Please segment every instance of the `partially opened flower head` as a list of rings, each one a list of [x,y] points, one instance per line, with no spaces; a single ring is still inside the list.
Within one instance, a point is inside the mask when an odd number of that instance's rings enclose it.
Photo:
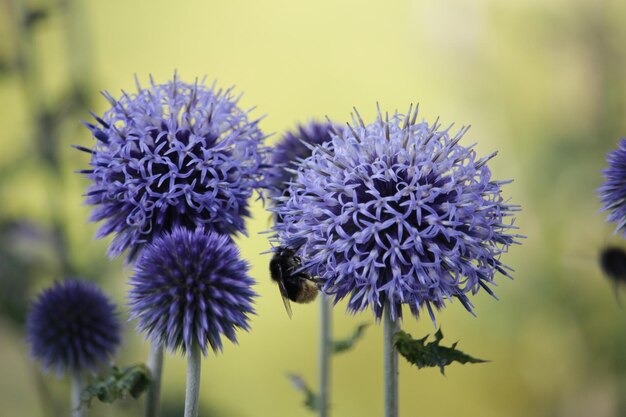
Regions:
[[[43,291],[33,303],[27,317],[26,330],[32,354],[46,369],[55,369],[58,375],[67,371],[72,372],[94,369],[98,364],[106,362],[115,351],[120,342],[120,325],[117,318],[114,304],[92,283],[72,279],[56,283],[50,288]]]
[[[197,343],[206,356],[208,345],[215,351],[222,349],[222,335],[236,343],[236,332],[238,328],[249,330],[248,315],[253,314],[252,301],[256,295],[251,288],[254,282],[248,275],[249,265],[240,258],[238,250],[229,236],[207,231],[201,228],[191,231],[177,226],[172,232],[156,238],[142,253],[135,266],[135,273],[130,282],[129,301],[131,318],[136,319],[138,329],[143,332],[157,345],[163,345],[173,352],[180,349],[186,353]]]
[[[285,133],[272,150],[270,182],[269,187],[272,191],[274,195],[283,195],[288,188],[288,184],[294,176],[291,171],[297,164],[311,155],[311,147],[306,144],[314,146],[330,141],[333,132],[338,132],[342,129],[337,125],[330,122],[322,122],[312,121],[305,125],[299,125],[293,130]]]
[[[617,149],[612,151],[607,154],[608,167],[602,171],[606,180],[598,190],[599,195],[603,206],[603,210],[608,212],[607,221],[616,224],[616,232],[626,233],[626,138],[620,140],[619,144]]]
[[[199,226],[225,234],[245,232],[244,217],[249,216],[248,200],[255,188],[261,186],[264,170],[267,166],[266,156],[267,148],[263,146],[265,136],[258,127],[259,120],[250,120],[247,112],[238,107],[238,97],[232,97],[232,89],[223,90],[206,86],[202,83],[187,84],[175,78],[166,84],[151,83],[146,89],[139,86],[136,94],[123,93],[119,100],[105,93],[112,107],[101,117],[94,115],[98,125],[86,123],[97,142],[92,149],[76,147],[92,154],[91,169],[83,171],[93,182],[88,191],[87,203],[95,206],[91,217],[91,221],[104,221],[97,236],[102,237],[112,234],[114,238],[109,249],[109,255],[116,256],[128,249],[128,260],[134,260],[141,247],[163,232],[167,232],[177,225],[194,228]]]
[[[335,296],[335,302],[349,296],[348,308],[354,312],[370,307],[379,319],[388,301],[392,318],[402,316],[402,305],[407,305],[415,316],[426,307],[434,321],[433,307],[438,309],[455,297],[471,312],[472,306],[467,294],[478,292],[481,288],[492,294],[490,286],[497,271],[509,277],[508,269],[499,259],[518,236],[509,232],[514,228],[512,216],[518,207],[507,203],[501,195],[501,186],[509,181],[494,181],[486,164],[494,154],[478,159],[473,148],[458,144],[466,129],[462,129],[453,137],[435,123],[417,122],[417,110],[406,115],[397,114],[385,119],[379,114],[374,122],[366,125],[357,114],[354,126],[333,137],[332,141],[315,148],[311,156],[302,163],[287,196],[277,198],[276,212],[284,221],[275,227],[277,244],[297,249],[303,261],[303,269],[319,277],[324,291]]]

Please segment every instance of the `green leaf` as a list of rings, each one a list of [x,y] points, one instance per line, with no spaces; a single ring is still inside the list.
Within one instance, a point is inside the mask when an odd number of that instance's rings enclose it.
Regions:
[[[305,400],[304,404],[306,408],[314,412],[319,411],[319,398],[317,394],[313,392],[304,379],[300,375],[294,374],[287,374],[288,377],[296,389],[301,392],[305,395]]]
[[[151,381],[151,377],[150,370],[143,364],[139,364],[125,367],[121,369],[115,366],[111,367],[108,371],[92,380],[83,392],[81,396],[81,401],[89,406],[94,397],[102,402],[111,403],[121,398],[125,398],[129,395],[136,399],[146,390]]]
[[[365,330],[371,323],[361,323],[355,330],[349,338],[340,340],[336,340],[332,342],[332,350],[333,354],[340,353],[351,349],[356,342],[361,339],[363,335]]]
[[[456,349],[457,342],[453,343],[451,347],[441,346],[440,342],[443,338],[443,334],[440,328],[436,333],[434,341],[427,343],[428,335],[421,339],[413,339],[411,335],[403,331],[397,332],[395,336],[395,345],[399,352],[407,361],[421,369],[427,367],[439,367],[442,374],[444,374],[444,368],[454,362],[458,362],[462,364],[471,363],[483,363],[489,361],[475,358]]]

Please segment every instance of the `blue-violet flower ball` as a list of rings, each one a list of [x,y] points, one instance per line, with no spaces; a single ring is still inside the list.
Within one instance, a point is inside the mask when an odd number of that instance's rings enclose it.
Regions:
[[[616,223],[616,232],[620,232],[624,234],[626,231],[626,137],[619,142],[618,149],[611,151],[607,155],[608,168],[604,169],[603,173],[606,180],[598,190],[599,196],[603,205],[603,210],[608,212],[607,221],[612,223]]]
[[[27,339],[30,345],[33,357],[42,363],[45,369],[55,368],[58,375],[66,371],[93,370],[98,364],[106,362],[119,345],[121,328],[115,310],[115,305],[92,283],[71,279],[63,282],[55,282],[53,286],[43,291],[31,306],[26,323]]]
[[[492,295],[490,287],[496,271],[510,277],[509,268],[500,262],[499,257],[521,236],[509,233],[514,228],[512,214],[520,208],[507,203],[501,195],[501,186],[511,181],[494,181],[486,163],[494,154],[478,159],[472,147],[460,146],[459,142],[467,129],[461,129],[453,138],[436,123],[430,126],[425,122],[416,123],[417,109],[413,113],[410,108],[406,116],[399,114],[384,118],[379,114],[373,123],[366,125],[357,113],[352,127],[333,137],[331,141],[315,148],[311,156],[302,162],[286,196],[276,198],[276,213],[284,220],[275,226],[275,244],[296,249],[303,260],[303,269],[317,276],[324,292],[334,296],[335,303],[349,295],[348,309],[354,313],[371,306],[376,317],[381,319],[384,309],[388,308],[392,318],[401,317],[404,303],[417,318],[422,308],[426,308],[434,322],[433,306],[438,310],[449,300],[456,297],[470,313],[473,307],[466,294],[478,292],[482,288]]]
[[[278,196],[283,195],[288,188],[288,184],[294,176],[291,170],[298,163],[310,156],[312,152],[311,147],[330,141],[333,132],[340,132],[341,128],[337,125],[329,121],[323,122],[312,121],[305,125],[298,125],[295,130],[286,132],[272,150],[270,175],[268,177],[269,186],[273,196]]]
[[[143,250],[135,266],[135,273],[130,281],[129,302],[131,318],[138,321],[138,329],[146,334],[155,344],[163,345],[173,352],[179,349],[187,353],[196,342],[206,356],[208,344],[215,351],[222,349],[221,335],[236,343],[236,328],[249,330],[248,315],[253,314],[252,301],[256,295],[250,287],[255,283],[247,274],[249,267],[248,263],[240,258],[238,249],[228,235],[221,235],[215,232],[207,232],[201,228],[192,231],[177,226],[172,232],[157,238]]]
[[[258,127],[259,120],[250,120],[247,112],[238,107],[239,97],[233,97],[231,88],[224,91],[213,86],[207,87],[203,83],[187,84],[175,78],[166,84],[157,85],[151,80],[149,88],[142,88],[138,83],[136,94],[124,94],[117,100],[107,93],[103,93],[112,106],[102,117],[94,115],[97,125],[86,123],[97,142],[92,149],[76,146],[80,150],[91,153],[91,169],[79,171],[93,181],[87,192],[87,203],[95,206],[91,216],[91,221],[104,221],[97,234],[98,238],[113,234],[114,238],[108,250],[109,256],[117,256],[128,249],[127,260],[135,260],[139,250],[154,237],[179,225],[194,229],[199,226],[224,234],[245,233],[244,217],[249,216],[248,200],[254,190],[263,186],[263,174],[267,167],[268,148],[262,145],[266,137]]]

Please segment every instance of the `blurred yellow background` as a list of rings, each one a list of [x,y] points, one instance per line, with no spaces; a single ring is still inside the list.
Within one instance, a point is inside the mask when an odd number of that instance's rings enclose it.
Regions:
[[[626,130],[626,2],[573,0],[535,1],[505,0],[395,1],[333,0],[199,1],[155,1],[6,0],[0,4],[0,208],[2,252],[0,274],[0,405],[3,415],[34,417],[67,415],[68,385],[51,375],[39,378],[39,367],[30,363],[24,337],[19,300],[27,299],[55,280],[69,274],[95,280],[119,302],[122,320],[126,320],[124,295],[131,268],[104,257],[108,242],[92,240],[98,225],[87,222],[90,210],[81,200],[88,181],[72,172],[87,167],[88,157],[70,148],[70,144],[92,145],[91,133],[79,124],[91,110],[101,114],[108,106],[98,91],[134,90],[134,74],[146,83],[151,73],[157,82],[166,82],[176,70],[183,81],[205,76],[223,86],[236,85],[243,107],[258,106],[253,115],[267,115],[261,125],[273,144],[285,130],[313,118],[347,121],[354,105],[368,121],[372,119],[377,101],[385,111],[406,110],[410,103],[420,102],[421,116],[430,121],[441,115],[442,124],[473,125],[461,144],[477,143],[479,155],[500,151],[490,165],[496,179],[516,179],[504,192],[523,208],[516,223],[527,238],[503,259],[516,270],[514,282],[498,276],[497,301],[483,294],[473,298],[478,318],[471,317],[457,302],[437,315],[448,344],[460,339],[459,348],[491,363],[449,367],[444,378],[437,369],[417,370],[400,359],[400,410],[402,416],[569,416],[626,416],[626,312],[617,305],[611,285],[597,268],[597,252],[608,243],[626,246],[603,221],[595,190],[600,184],[605,154]],[[292,321],[285,314],[277,289],[269,280],[267,248],[268,211],[255,201],[253,218],[248,221],[249,236],[237,239],[244,256],[252,262],[259,296],[250,334],[239,333],[240,345],[226,344],[223,354],[211,355],[203,362],[201,396],[204,415],[242,417],[314,415],[302,406],[303,399],[286,378],[286,372],[298,372],[314,387],[316,376],[318,305],[295,306]],[[382,415],[382,328],[374,324],[353,351],[333,358],[332,415],[338,417]],[[180,356],[166,356],[164,382],[165,416],[182,414],[186,363]],[[147,345],[129,322],[117,363],[125,364],[145,361]],[[370,311],[351,317],[341,303],[333,310],[335,336],[347,336],[359,322],[374,322]],[[114,406],[95,404],[91,416],[142,416],[143,401],[126,400]],[[402,327],[419,338],[435,330],[427,316],[417,321],[407,314]]]

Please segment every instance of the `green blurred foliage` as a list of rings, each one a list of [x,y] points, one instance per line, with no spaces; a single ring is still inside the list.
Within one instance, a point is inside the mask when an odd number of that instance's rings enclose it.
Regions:
[[[475,299],[477,320],[455,303],[437,317],[451,339],[462,341],[464,350],[493,361],[477,367],[451,367],[443,379],[436,370],[416,370],[401,364],[401,415],[453,416],[626,416],[626,313],[616,305],[610,286],[597,267],[597,252],[608,242],[625,245],[603,221],[595,191],[601,180],[604,157],[626,130],[626,2],[572,0],[539,1],[489,0],[413,1],[264,1],[98,2],[91,0],[8,0],[0,5],[0,117],[3,133],[0,137],[0,328],[0,403],[5,414],[25,416],[66,415],[67,382],[41,373],[29,360],[22,327],[26,300],[53,281],[69,274],[97,281],[118,300],[122,316],[127,277],[133,272],[118,259],[110,261],[104,255],[108,241],[93,241],[97,225],[87,223],[90,209],[81,203],[87,181],[72,172],[88,165],[87,156],[70,148],[71,143],[90,147],[92,139],[79,121],[107,108],[100,89],[116,94],[134,86],[133,75],[164,81],[177,70],[183,79],[206,76],[244,92],[243,106],[258,105],[257,115],[268,114],[262,128],[277,134],[310,117],[348,120],[353,105],[369,120],[378,101],[383,109],[403,109],[418,101],[425,119],[474,125],[461,143],[476,143],[481,156],[497,149],[500,153],[490,164],[495,177],[516,179],[504,192],[524,208],[516,223],[528,238],[505,258],[516,269],[514,282],[500,278],[499,303],[482,294]],[[206,359],[200,396],[209,413],[224,416],[310,416],[283,374],[294,369],[312,383],[316,375],[317,310],[310,306],[295,306],[293,321],[285,316],[278,292],[269,280],[266,236],[257,234],[269,227],[267,212],[256,202],[247,238],[238,239],[243,255],[251,260],[260,295],[251,333],[240,335],[240,346],[227,346],[223,353]],[[381,328],[372,325],[356,348],[333,362],[332,413],[342,417],[377,415],[382,408]],[[184,360],[169,356],[165,363],[164,404],[176,411],[184,394]],[[144,361],[147,345],[128,325],[118,364]],[[336,335],[349,334],[358,323],[372,319],[368,312],[351,317],[340,302],[333,311]],[[112,406],[96,404],[90,415],[125,416],[141,414],[141,404],[129,400]],[[433,334],[431,320],[406,317],[402,326],[413,335]]]
[[[352,334],[348,337],[341,339],[336,339],[332,341],[332,354],[344,353],[350,351],[355,345],[358,341],[362,339],[365,334],[365,330],[370,326],[370,323],[361,323],[354,329]]]
[[[443,338],[442,330],[438,329],[434,336],[434,340],[427,343],[429,335],[419,339],[415,339],[408,333],[401,330],[395,334],[395,345],[400,355],[410,363],[414,365],[419,369],[430,367],[438,367],[442,375],[445,375],[445,367],[450,365],[456,362],[460,364],[484,363],[488,361],[473,357],[455,348],[459,342],[455,342],[450,346],[442,346],[440,343]]]
[[[130,397],[137,399],[146,391],[151,382],[151,373],[149,368],[143,364],[132,365],[121,368],[114,366],[89,381],[81,396],[81,401],[88,409],[91,405],[91,402],[96,398],[100,401],[106,403],[112,403],[116,401]]]

